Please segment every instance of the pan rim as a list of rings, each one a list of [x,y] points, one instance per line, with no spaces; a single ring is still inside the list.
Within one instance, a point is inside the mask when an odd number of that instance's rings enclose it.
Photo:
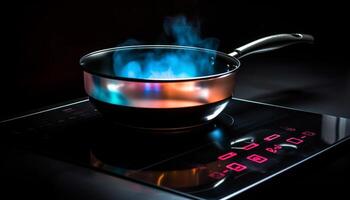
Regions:
[[[116,80],[120,80],[136,82],[181,82],[188,81],[201,80],[224,77],[237,71],[241,65],[239,60],[236,58],[220,51],[209,49],[198,47],[189,46],[173,45],[131,45],[129,46],[123,46],[103,49],[91,52],[85,55],[80,58],[79,63],[83,68],[84,72],[99,76]],[[92,56],[104,53],[116,51],[129,50],[133,50],[136,49],[180,49],[198,51],[203,51],[213,53],[221,57],[223,57],[233,62],[234,64],[233,68],[225,72],[207,75],[208,76],[199,76],[187,78],[165,79],[153,79],[137,78],[133,78],[118,76],[113,76],[101,73],[97,73],[87,69],[84,65],[84,60]]]

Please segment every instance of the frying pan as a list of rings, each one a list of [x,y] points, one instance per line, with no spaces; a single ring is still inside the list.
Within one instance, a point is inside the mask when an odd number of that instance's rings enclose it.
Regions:
[[[270,51],[294,44],[299,43],[313,43],[313,36],[305,34],[295,33],[290,34],[278,34],[264,37],[237,48],[233,52],[228,54],[221,52],[208,49],[188,46],[164,45],[146,45],[128,46],[105,49],[93,52],[83,56],[80,60],[80,64],[83,68],[84,72],[84,86],[91,102],[103,115],[115,122],[128,126],[145,129],[158,130],[176,130],[194,127],[202,125],[216,118],[225,108],[232,96],[235,86],[235,79],[236,73],[240,66],[240,58],[252,54]],[[176,52],[200,55],[204,55],[211,58],[207,60],[207,65],[214,70],[202,72],[193,77],[177,78],[137,78],[114,73],[115,68],[121,68],[125,66],[115,66],[114,59],[116,55],[144,55],[154,51],[166,53]]]

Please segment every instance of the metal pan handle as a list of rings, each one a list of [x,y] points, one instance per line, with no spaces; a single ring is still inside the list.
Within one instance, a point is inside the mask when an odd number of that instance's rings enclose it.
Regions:
[[[301,43],[313,43],[314,39],[312,35],[296,33],[293,33],[289,34],[278,34],[265,37],[259,39],[251,42],[236,49],[231,53],[229,55],[234,57],[237,58],[241,58],[248,55],[252,54],[265,52],[270,51],[277,49],[294,44]]]

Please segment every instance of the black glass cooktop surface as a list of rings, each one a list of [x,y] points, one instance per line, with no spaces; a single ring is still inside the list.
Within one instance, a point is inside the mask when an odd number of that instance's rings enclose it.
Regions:
[[[193,198],[216,199],[226,199],[234,196],[288,169],[299,164],[348,139],[350,132],[350,119],[310,113],[240,100],[232,99],[225,111],[214,121],[208,125],[191,130],[184,130],[178,133],[170,132],[153,132],[127,128],[116,124],[106,119],[95,110],[87,99],[14,119],[1,122],[1,132],[6,132],[6,143],[53,158],[95,169],[113,175],[133,180],[174,192]]]

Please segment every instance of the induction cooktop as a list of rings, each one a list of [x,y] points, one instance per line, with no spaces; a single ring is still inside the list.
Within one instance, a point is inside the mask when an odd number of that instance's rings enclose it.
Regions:
[[[212,122],[204,126],[179,132],[155,131],[147,131],[125,127],[103,117],[90,103],[87,98],[1,122],[0,127],[1,132],[5,134],[6,143],[31,152],[73,164],[85,168],[89,168],[108,175],[147,185],[163,191],[168,191],[188,198],[199,199],[229,199],[292,168],[301,164],[349,139],[350,131],[350,119],[313,113],[244,100],[232,99],[223,113]]]

